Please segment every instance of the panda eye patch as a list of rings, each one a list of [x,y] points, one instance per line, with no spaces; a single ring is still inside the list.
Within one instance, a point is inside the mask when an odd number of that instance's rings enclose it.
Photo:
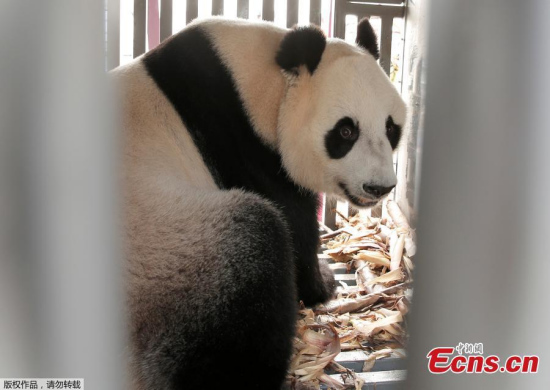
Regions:
[[[325,147],[330,158],[335,159],[343,158],[352,148],[359,136],[359,129],[357,124],[349,117],[345,117],[340,119],[330,131],[325,135]]]
[[[399,143],[401,136],[402,130],[401,126],[395,124],[392,117],[388,116],[386,123],[386,135],[389,141],[392,148],[392,149],[396,149]]]

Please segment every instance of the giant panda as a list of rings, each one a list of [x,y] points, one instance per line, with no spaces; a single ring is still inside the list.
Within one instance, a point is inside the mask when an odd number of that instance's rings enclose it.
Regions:
[[[359,24],[356,46],[337,39],[327,39],[317,27],[280,28],[270,23],[212,18],[194,22],[153,50],[112,72],[120,92],[122,111],[126,257],[125,270],[129,331],[128,351],[133,389],[211,389],[235,387],[245,389],[281,389],[290,362],[298,301],[311,306],[331,299],[336,285],[328,265],[318,261],[318,192],[325,192],[345,199],[359,208],[375,206],[396,184],[392,155],[399,142],[406,113],[405,104],[377,62],[379,55],[376,37],[367,19]]]

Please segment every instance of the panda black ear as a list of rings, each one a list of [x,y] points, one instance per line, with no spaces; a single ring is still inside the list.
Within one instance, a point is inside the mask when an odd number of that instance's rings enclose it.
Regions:
[[[370,23],[368,18],[364,17],[358,24],[357,28],[357,32],[356,43],[365,49],[370,53],[378,60],[380,56],[377,37]]]
[[[298,68],[302,65],[306,66],[310,74],[314,73],[320,61],[326,45],[326,38],[323,32],[318,28],[314,26],[308,26],[306,27],[298,27],[293,29],[286,34],[281,43],[276,58],[277,64],[284,70],[291,73],[298,74]]]

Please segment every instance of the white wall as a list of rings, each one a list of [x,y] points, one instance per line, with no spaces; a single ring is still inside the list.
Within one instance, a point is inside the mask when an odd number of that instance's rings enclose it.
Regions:
[[[411,343],[409,351],[409,380],[404,388],[428,390],[497,389],[550,389],[550,337],[550,315],[547,290],[550,260],[547,244],[550,234],[548,193],[550,189],[547,148],[550,143],[547,94],[550,87],[549,65],[550,5],[549,1],[483,0],[436,0],[430,4],[429,48],[426,72],[426,106],[418,228],[418,252],[416,256],[415,293],[411,318]],[[540,355],[539,374],[456,374],[436,375],[428,373],[426,355],[433,347],[454,347],[460,342],[483,343],[485,356],[492,354],[505,358],[511,355]]]
[[[113,108],[106,80],[104,49],[104,3],[96,0],[66,1],[5,0],[0,3],[0,161],[0,377],[69,377],[84,378],[87,389],[122,389],[125,372],[123,361],[124,346],[119,273],[120,264],[116,225],[118,210],[115,186],[118,150],[113,123]]]

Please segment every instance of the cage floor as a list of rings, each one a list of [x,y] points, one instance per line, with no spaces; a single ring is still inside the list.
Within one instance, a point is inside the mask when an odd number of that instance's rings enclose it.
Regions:
[[[334,360],[347,369],[352,370],[365,382],[362,388],[364,390],[397,390],[401,388],[400,385],[404,380],[406,376],[406,351],[402,349],[397,350],[390,356],[376,360],[373,367],[367,372],[363,372],[363,368],[369,355],[366,351],[359,349],[356,350],[340,352]],[[328,256],[320,254],[319,257],[329,262],[329,266],[334,271],[337,284],[341,281],[350,286],[356,286],[356,279],[354,273],[347,272],[347,268],[345,264],[341,263],[336,263]],[[325,372],[333,378],[342,381],[341,374],[327,368]],[[323,384],[320,389],[328,389]]]

